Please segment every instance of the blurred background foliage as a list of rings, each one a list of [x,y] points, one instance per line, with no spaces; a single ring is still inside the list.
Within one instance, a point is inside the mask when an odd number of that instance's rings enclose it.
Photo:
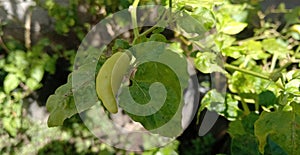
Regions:
[[[81,41],[90,29],[102,19],[111,14],[120,10],[128,8],[132,4],[133,0],[34,0],[30,1],[13,0],[0,2],[0,129],[0,154],[99,154],[103,155],[110,154],[136,154],[116,149],[102,143],[85,128],[78,114],[65,121],[62,127],[48,128],[46,124],[48,113],[44,107],[48,96],[54,93],[55,89],[67,81],[67,76],[71,71],[77,49]],[[292,4],[288,2],[280,4],[274,1],[240,0],[225,0],[223,5],[216,7],[217,19],[222,20],[224,24],[235,24],[230,29],[222,30],[225,34],[221,40],[227,40],[219,47],[226,48],[226,43],[230,44],[236,40],[243,40],[254,37],[275,36],[292,38],[290,45],[299,44],[300,36],[300,18],[300,8],[290,9],[300,4],[298,3]],[[156,149],[138,154],[212,154],[223,153],[230,154],[230,138],[222,129],[227,128],[226,119],[222,118],[211,133],[203,137],[196,136],[195,127],[191,127],[177,140],[163,148]],[[167,4],[166,0],[141,0],[140,5]],[[208,2],[204,0],[196,1],[177,0],[179,5]],[[237,58],[243,55],[236,46],[236,52],[228,53],[228,57]],[[208,83],[209,79],[200,77],[202,84]],[[254,49],[257,44],[253,42],[248,42]],[[245,29],[236,35],[237,29]],[[263,59],[254,55],[256,60]],[[267,40],[273,45],[272,40]]]

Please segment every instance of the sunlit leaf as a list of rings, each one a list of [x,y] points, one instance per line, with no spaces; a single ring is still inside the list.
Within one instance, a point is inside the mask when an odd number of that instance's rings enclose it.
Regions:
[[[195,61],[195,65],[198,70],[204,73],[220,72],[224,73],[225,72],[223,68],[220,65],[220,60],[218,60],[218,56],[214,53],[210,52],[202,52],[204,53],[199,52],[196,56]]]
[[[20,85],[20,79],[19,81],[18,77],[14,74],[11,73],[7,75],[4,79],[3,85],[4,87],[4,91],[7,93],[11,92],[13,90],[18,87],[19,83]]]
[[[231,95],[227,94],[225,99],[225,95],[218,92],[214,89],[213,89],[208,92],[205,95],[201,101],[201,105],[199,110],[201,111],[205,108],[206,108],[210,111],[214,111],[223,116],[232,121],[236,119],[237,118],[240,111],[239,107],[238,106],[238,101],[234,99],[233,99]]]
[[[44,75],[44,69],[42,65],[36,65],[35,67],[34,65],[32,69],[31,67],[30,73],[30,77],[37,81],[38,82],[40,82],[42,79]]]
[[[234,35],[239,33],[247,27],[247,23],[232,21],[231,22],[225,23],[222,28],[221,31],[222,32],[226,34],[233,35]]]
[[[268,38],[270,39],[265,39],[262,41],[263,47],[265,50],[272,54],[277,54],[278,56],[278,58],[282,58],[286,59],[287,55],[290,51],[291,50],[288,50],[286,46],[282,44],[274,38]]]

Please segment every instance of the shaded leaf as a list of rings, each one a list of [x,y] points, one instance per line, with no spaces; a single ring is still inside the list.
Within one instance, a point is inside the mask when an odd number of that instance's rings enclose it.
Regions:
[[[201,35],[202,35],[207,31],[204,25],[204,23],[194,18],[185,12],[181,12],[183,13],[178,17],[176,21],[177,21],[178,26],[182,28],[185,32],[190,33],[195,33]]]
[[[293,8],[291,12],[286,13],[284,16],[288,24],[292,24],[299,23],[300,21],[299,16],[300,12],[300,8],[299,6],[294,8]]]
[[[130,46],[128,42],[122,39],[116,39],[114,44],[112,48],[112,50],[122,49],[126,49],[130,48]]]
[[[259,94],[259,104],[267,107],[274,105],[277,103],[277,99],[275,95],[272,91],[266,90],[268,91],[264,91]]]
[[[297,144],[300,144],[299,134],[300,136],[300,119],[299,115],[292,112],[278,111],[276,112],[263,112],[260,117],[255,123],[255,136],[258,138],[259,142],[259,149],[261,153],[264,153],[264,149],[267,143],[267,137],[268,137],[277,144],[286,152],[291,155],[295,155],[300,153],[300,149]],[[292,109],[295,110],[300,110],[298,109]]]
[[[268,137],[267,140],[267,144],[265,148],[265,155],[288,155],[287,152],[286,152],[277,144],[273,141],[272,140],[272,139]]]
[[[149,41],[154,41],[167,42],[168,41],[164,35],[155,33],[151,35],[149,39]]]
[[[56,89],[55,94],[54,94],[49,97],[47,101],[46,106],[47,109],[50,113],[48,120],[48,126],[51,127],[62,125],[63,125],[64,120],[71,117],[72,116],[77,113],[77,110],[74,101],[72,90],[71,75],[70,75],[67,83],[63,85]]]
[[[231,146],[231,154],[236,155],[257,155],[259,154],[258,147],[258,143],[256,138],[254,135],[254,122],[258,119],[258,115],[253,113],[250,114],[243,118],[243,120],[238,120],[230,123],[228,131],[231,137],[232,137]]]

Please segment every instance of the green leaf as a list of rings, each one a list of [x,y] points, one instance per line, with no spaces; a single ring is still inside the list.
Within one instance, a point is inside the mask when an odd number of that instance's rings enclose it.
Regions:
[[[160,55],[164,52],[165,48],[165,43],[159,42],[150,41],[145,43],[139,44],[129,49],[135,57],[137,62],[141,63],[151,61],[158,59]]]
[[[234,155],[259,155],[258,146],[256,139],[254,135],[247,134],[245,135],[234,135],[236,136],[232,139],[231,146],[231,154]]]
[[[187,63],[184,57],[172,51],[168,50],[166,44],[158,42],[148,42],[143,44],[139,44],[130,49],[136,58],[136,62],[138,62],[137,70],[131,80],[132,81],[132,85],[128,87],[124,85],[118,99],[120,107],[135,121],[139,122],[148,130],[153,133],[157,133],[164,136],[171,137],[178,136],[182,131],[181,121],[183,102],[183,91],[187,86],[189,77],[187,71]],[[154,52],[149,52],[149,49]]]
[[[11,61],[13,63],[20,69],[26,69],[24,68],[28,67],[29,63],[29,61],[27,61],[26,54],[24,51],[19,50],[15,51],[11,54],[9,55],[13,57]]]
[[[263,90],[268,87],[268,89],[272,90],[273,92],[273,89],[277,89],[276,85],[273,83],[271,83],[267,80],[252,76],[253,75],[250,75],[236,71],[231,75],[233,76],[228,80],[229,85],[229,89],[233,92],[237,93],[253,93],[258,94]],[[254,69],[249,69],[258,72],[262,72],[260,67],[256,66],[252,68]]]
[[[112,50],[122,49],[126,49],[130,48],[130,46],[128,42],[122,39],[116,39],[114,44],[112,48]]]
[[[188,13],[184,12],[180,12],[182,13],[178,18],[177,16],[177,20],[176,20],[179,27],[183,29],[185,32],[190,33],[195,33],[201,36],[207,31],[205,27],[203,22],[196,19],[191,16]],[[198,18],[200,18],[199,16]]]
[[[300,25],[298,24],[293,25],[290,29],[292,30],[290,31],[298,32],[296,33],[300,34]]]
[[[231,46],[229,47],[228,47],[222,50],[222,54],[225,56],[231,57],[235,59],[237,59],[241,57],[242,55],[243,57],[244,52],[245,52],[243,47],[239,46]]]
[[[273,141],[272,140],[269,136],[267,139],[267,144],[265,148],[265,154],[268,155],[288,155],[287,152],[286,152],[277,144]]]
[[[286,77],[287,81],[291,81],[293,79],[300,79],[300,70],[298,69],[294,69],[296,70],[292,70],[286,73]]]
[[[216,21],[215,22],[215,18],[212,12],[208,9],[204,7],[197,7],[199,8],[195,8],[197,9],[191,13],[191,16],[204,26],[205,29],[208,30],[212,29],[215,25]]]
[[[258,143],[255,136],[254,135],[254,122],[258,119],[258,115],[253,113],[251,113],[241,120],[238,120],[230,123],[228,131],[231,137],[232,137],[231,146],[231,154],[236,155],[258,155],[259,153],[258,147]]]
[[[232,121],[236,119],[240,111],[240,110],[238,107],[238,101],[232,98],[233,97],[229,94],[226,95],[226,97],[215,89],[213,89],[208,92],[205,95],[201,101],[201,105],[199,111],[201,111],[205,108],[206,108],[210,111],[215,111],[220,115],[221,115],[225,117],[229,120]]]
[[[242,43],[242,47],[245,52],[246,56],[251,58],[255,60],[259,60],[268,58],[269,56],[270,55],[266,53],[262,50],[262,46],[263,47],[261,42],[252,40],[250,40]]]
[[[274,38],[268,38],[270,39],[265,39],[262,41],[263,47],[264,49],[270,53],[275,55],[276,53],[278,56],[278,58],[286,59],[287,55],[287,54],[291,51],[287,49],[287,47]]]
[[[220,63],[220,58],[218,61],[218,58],[216,54],[211,52],[202,52],[204,53],[198,52],[195,59],[195,67],[200,71],[204,73],[220,72],[225,73],[225,70],[219,65]]]
[[[12,136],[15,137],[17,135],[18,131],[18,129],[16,128],[14,123],[16,123],[15,120],[17,120],[12,118],[14,117],[4,117],[3,119],[2,117],[3,126],[6,131]]]
[[[214,5],[218,5],[223,3],[226,1],[222,0],[213,0],[215,1],[207,0],[178,0],[176,4],[178,5],[178,8],[181,8],[187,5],[188,5],[194,8],[201,7],[206,6],[204,7],[210,8],[214,6]]]
[[[153,34],[150,36],[149,41],[154,41],[167,42],[168,41],[164,35],[155,33],[156,34]]]
[[[134,41],[132,44],[134,45],[142,43],[149,41],[148,40],[146,36],[143,35],[139,37],[135,40]]]
[[[167,46],[168,49],[177,53],[182,54],[184,53],[184,51],[181,47],[181,44],[178,42],[172,42],[174,43],[170,43],[168,47]]]
[[[152,31],[153,34],[156,33],[158,34],[164,31],[166,29],[162,27],[157,27],[156,29]]]
[[[215,40],[214,40],[219,49],[225,49],[233,46],[231,46],[236,40],[237,39],[229,35],[223,34],[218,34]]]
[[[272,91],[266,90],[268,91],[264,91],[259,94],[259,104],[267,107],[275,105],[277,103],[277,99],[275,95]]]
[[[50,74],[54,74],[56,70],[56,66],[57,56],[53,56],[51,57],[47,57],[44,68],[46,69],[44,70],[50,73]]]
[[[292,24],[299,23],[300,21],[299,16],[300,12],[300,8],[299,6],[294,8],[293,7],[292,11],[289,12],[284,15],[285,18],[287,22],[287,24]]]
[[[220,112],[224,110],[223,106],[217,106],[225,103],[225,96],[217,91],[216,89],[213,89],[211,90],[205,94],[205,95],[201,101],[201,106],[199,110],[201,111],[205,109],[203,108],[208,108],[208,110],[213,110],[218,111]]]
[[[240,33],[240,32],[246,28],[248,24],[247,23],[232,21],[231,22],[227,22],[222,26],[221,31],[222,32],[226,34],[233,35]]]
[[[4,84],[3,82],[4,90],[6,93],[9,93],[16,88],[17,88],[21,81],[20,81],[16,75],[16,74],[9,73],[4,79]]]
[[[62,125],[63,125],[64,120],[71,117],[73,115],[77,113],[77,110],[74,101],[72,90],[71,75],[70,75],[67,83],[59,87],[55,92],[55,94],[51,95],[48,99],[46,103],[46,107],[47,109],[50,113],[48,120],[48,126],[51,127]]]
[[[28,78],[25,83],[25,85],[29,87],[31,91],[32,90],[35,90],[41,87],[43,85],[37,81],[36,80],[32,78]]]
[[[292,112],[276,111],[278,112],[263,112],[260,116],[260,117],[255,123],[255,134],[259,141],[259,149],[261,153],[264,153],[264,149],[267,143],[267,137],[268,137],[277,144],[286,152],[291,155],[293,155],[300,154],[300,149],[297,144],[300,144],[300,138],[299,140],[300,132],[300,119],[299,114]],[[293,109],[294,111],[299,110],[298,107],[297,109]]]
[[[300,79],[294,79],[290,81],[285,85],[285,88],[286,92],[294,94],[296,94],[300,95],[299,91],[300,83]]]
[[[31,67],[30,73],[30,77],[37,81],[38,82],[40,82],[42,80],[44,73],[44,69],[42,65],[36,65],[35,67],[34,65],[32,69]]]

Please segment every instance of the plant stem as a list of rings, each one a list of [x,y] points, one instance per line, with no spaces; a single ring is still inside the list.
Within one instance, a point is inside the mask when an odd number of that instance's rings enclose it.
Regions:
[[[155,30],[158,26],[155,25],[145,31],[141,34],[138,36],[140,37],[148,35],[150,33]]]
[[[277,70],[277,72],[281,72],[281,71],[289,66],[294,62],[290,61],[288,62]]]
[[[9,50],[5,43],[3,41],[1,35],[0,38],[0,46],[4,51],[7,55],[9,52]]]
[[[262,35],[260,36],[256,36],[241,40],[238,40],[236,44],[235,42],[234,45],[239,45],[244,42],[251,40],[258,40],[267,38],[267,36]]]
[[[165,18],[165,17],[167,14],[165,11],[161,18],[155,25],[148,29],[138,36],[139,37],[146,36],[147,35],[156,29],[156,28],[161,27],[161,20],[162,22]]]
[[[248,106],[243,97],[241,97],[241,100],[242,106],[244,110],[245,115],[251,114],[250,113],[250,111]]]
[[[258,97],[255,97],[255,112],[258,113],[259,113],[259,102],[258,99],[259,101]]]
[[[31,48],[31,40],[30,36],[31,24],[32,12],[32,8],[30,8],[29,11],[25,16],[25,25],[24,23],[25,30],[24,34],[25,46],[28,50],[29,49]]]
[[[169,17],[171,17],[172,11],[172,0],[169,0]]]
[[[278,55],[279,54],[275,53],[272,58],[271,66],[270,71],[271,72],[273,72],[275,67],[278,56]]]
[[[226,69],[230,69],[244,73],[250,75],[264,79],[269,80],[270,80],[268,76],[257,73],[258,72],[251,71],[237,67],[229,64],[225,64],[224,66]]]
[[[139,4],[139,0],[134,0],[132,7],[131,14],[133,28],[134,36],[134,40],[136,40],[138,38],[139,34],[138,26],[137,21],[137,17],[136,13],[138,4]]]
[[[164,27],[166,26],[161,24],[161,23],[165,18],[167,14],[167,11],[165,11],[160,20],[153,26],[142,33],[140,34],[136,34],[139,36],[135,37],[133,42],[135,42],[135,40],[139,38],[147,35],[156,29],[156,28],[160,27]]]

